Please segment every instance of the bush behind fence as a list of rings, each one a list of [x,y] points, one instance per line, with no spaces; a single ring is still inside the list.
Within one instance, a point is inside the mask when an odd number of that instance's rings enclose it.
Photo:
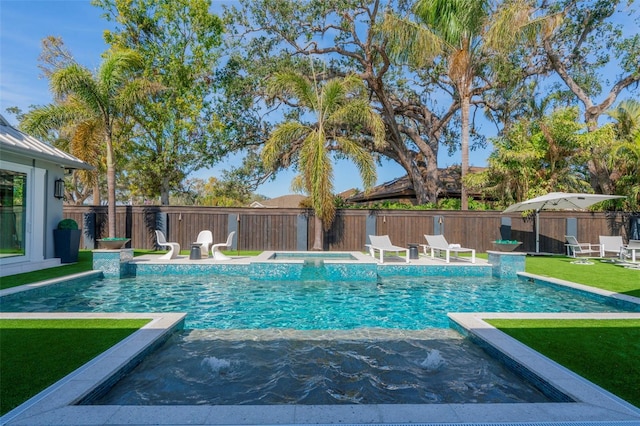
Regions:
[[[306,209],[227,208],[192,206],[118,206],[116,210],[116,236],[131,238],[128,247],[140,249],[157,249],[154,230],[159,229],[164,231],[168,240],[178,242],[186,250],[202,230],[212,230],[215,243],[225,241],[229,232],[237,231],[233,249],[239,250],[270,250],[287,251],[310,250],[313,245],[314,228],[313,211]],[[519,251],[535,251],[534,216],[523,216],[518,213],[505,215],[498,211],[400,210],[362,210],[340,209],[337,214],[335,222],[324,238],[324,249],[330,251],[363,251],[369,234],[389,235],[393,244],[407,247],[407,243],[425,243],[424,234],[443,234],[448,241],[483,252],[494,249],[491,240],[506,239],[522,241]],[[597,243],[599,235],[621,235],[628,241],[632,221],[640,221],[638,216],[622,212],[584,212],[560,211],[556,212],[540,212],[540,252],[565,253],[565,235],[575,235],[580,242]],[[91,249],[98,248],[96,240],[107,237],[107,206],[64,206],[64,218],[74,218],[83,230],[82,248]]]

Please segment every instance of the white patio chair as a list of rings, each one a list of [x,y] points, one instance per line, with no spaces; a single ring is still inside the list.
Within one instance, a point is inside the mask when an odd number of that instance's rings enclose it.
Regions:
[[[223,243],[219,243],[211,245],[211,250],[212,256],[214,260],[230,260],[231,258],[222,253],[220,250],[221,247],[228,247],[232,246],[233,240],[236,231],[232,231],[228,236],[227,241]]]
[[[601,247],[601,257],[605,258],[608,254],[612,254],[617,257],[621,257],[622,249],[624,245],[623,242],[622,236],[599,236],[599,240]]]
[[[406,263],[410,263],[409,249],[404,247],[396,246],[392,244],[388,235],[377,236],[375,235],[369,235],[370,244],[365,245],[369,248],[370,254],[375,260],[375,250],[379,251],[380,255],[379,263],[384,263],[384,252],[395,252],[397,256],[403,250],[406,254]]]
[[[427,249],[430,249],[430,254],[433,259],[441,252],[445,252],[445,259],[446,263],[450,263],[450,255],[453,251],[457,260],[459,253],[467,252],[471,252],[471,262],[475,264],[475,249],[461,247],[459,244],[449,244],[443,235],[428,235],[424,235],[427,241],[427,244],[421,244],[425,255],[427,255]]]
[[[213,243],[213,236],[211,231],[207,230],[204,230],[199,233],[195,242],[201,243],[200,250],[201,248],[201,257],[206,258],[209,256],[209,251]]]
[[[565,244],[567,252],[567,256],[571,257],[576,258],[580,256],[595,257],[599,257],[601,254],[601,247],[599,244],[583,243],[579,243],[575,236],[566,235],[565,237],[568,244]]]
[[[640,260],[640,240],[629,240],[629,244],[621,247],[621,259],[623,260],[627,259],[631,259],[631,263]]]
[[[173,259],[177,257],[180,251],[180,247],[179,243],[175,242],[167,242],[166,238],[162,231],[157,230],[155,231],[156,235],[157,241],[158,246],[162,247],[166,247],[170,250],[165,254],[159,258],[163,260],[168,260]]]

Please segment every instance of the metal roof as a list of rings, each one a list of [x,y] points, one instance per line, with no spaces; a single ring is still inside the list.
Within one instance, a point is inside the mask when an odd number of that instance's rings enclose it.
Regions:
[[[4,117],[0,114],[0,151],[13,153],[24,157],[47,161],[57,164],[68,169],[78,169],[93,170],[94,167],[71,155],[63,151],[26,134],[11,126]]]

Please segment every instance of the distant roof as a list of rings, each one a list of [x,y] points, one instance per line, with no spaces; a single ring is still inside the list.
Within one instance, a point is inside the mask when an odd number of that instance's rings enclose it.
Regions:
[[[405,198],[414,198],[415,196],[413,185],[408,175],[405,175],[377,186],[371,189],[367,192],[361,192],[350,197],[345,201],[350,202],[370,202],[404,197]],[[440,189],[439,198],[455,197],[459,198],[461,193],[460,176],[460,168],[455,166],[451,166],[445,169],[439,169]],[[470,173],[478,173],[486,168],[473,166],[469,168]]]
[[[38,159],[54,163],[68,169],[79,169],[92,170],[94,167],[71,155],[63,151],[24,133],[10,125],[4,117],[0,114],[0,150],[12,153],[25,157]]]
[[[266,200],[252,202],[250,206],[256,208],[299,208],[302,201],[307,197],[303,195],[295,194],[290,194]]]

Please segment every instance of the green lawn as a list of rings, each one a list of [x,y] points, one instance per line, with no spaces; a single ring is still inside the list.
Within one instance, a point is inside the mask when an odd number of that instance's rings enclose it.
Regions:
[[[0,394],[0,415],[4,414],[89,361],[148,323],[147,319],[126,320],[122,319],[16,320],[0,319],[0,375],[1,379]]]
[[[570,281],[602,289],[625,294],[636,297],[640,297],[640,271],[627,269],[609,262],[603,262],[593,258],[591,265],[574,264],[575,259],[562,256],[545,257],[541,256],[526,257],[526,272]]]
[[[528,320],[492,319],[487,322],[532,348],[640,408],[640,320]]]

